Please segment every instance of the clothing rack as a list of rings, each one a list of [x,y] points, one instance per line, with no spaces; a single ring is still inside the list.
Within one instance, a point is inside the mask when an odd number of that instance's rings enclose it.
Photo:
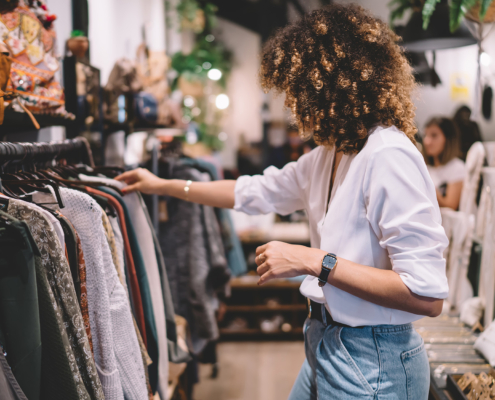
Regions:
[[[0,164],[13,163],[15,164],[20,163],[24,164],[57,160],[68,158],[84,163],[94,168],[93,158],[86,139],[82,138],[76,138],[57,142],[51,142],[47,143],[37,142],[0,142]]]

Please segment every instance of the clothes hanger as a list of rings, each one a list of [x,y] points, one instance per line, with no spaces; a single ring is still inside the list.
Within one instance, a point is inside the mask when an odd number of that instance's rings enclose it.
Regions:
[[[119,195],[123,196],[123,194],[121,190],[112,185],[107,184],[102,182],[87,181],[81,180],[67,180],[54,175],[49,171],[45,171],[51,178],[52,179],[58,182],[63,183],[69,186],[86,186],[95,187],[104,186],[113,189],[119,193]]]
[[[65,208],[59,189],[59,185],[55,181],[48,179],[27,179],[18,172],[18,166],[25,161],[28,155],[28,151],[26,146],[22,146],[24,154],[19,163],[14,164],[14,173],[6,173],[5,168],[10,164],[12,160],[8,160],[2,167],[2,171],[1,175],[2,179],[2,188],[5,194],[20,200],[30,200],[21,196],[26,195],[30,191],[35,190],[47,193],[51,193],[49,189],[45,186],[51,186],[55,194],[59,208]],[[17,150],[13,143],[2,143],[8,151],[7,157],[15,155]],[[20,197],[13,189],[12,185],[22,192]],[[22,171],[24,175],[27,172]],[[5,179],[6,177],[12,179]]]

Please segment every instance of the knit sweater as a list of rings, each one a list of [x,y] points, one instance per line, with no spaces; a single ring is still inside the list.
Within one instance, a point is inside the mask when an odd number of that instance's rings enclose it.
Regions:
[[[141,250],[148,278],[156,326],[159,352],[158,367],[158,390],[161,397],[166,399],[168,384],[168,346],[166,329],[165,314],[161,282],[154,246],[153,236],[143,206],[137,194],[133,193],[123,197],[128,208],[132,224],[137,234],[138,243]],[[98,181],[121,189],[127,185],[113,179],[97,178],[83,175],[81,179]]]
[[[61,190],[66,206],[63,210],[64,215],[72,222],[80,237],[86,261],[88,303],[95,359],[106,400],[147,400],[148,396],[144,371],[141,355],[135,330],[133,325],[131,313],[125,290],[119,280],[113,261],[102,223],[102,209],[90,196],[74,190],[62,188]]]

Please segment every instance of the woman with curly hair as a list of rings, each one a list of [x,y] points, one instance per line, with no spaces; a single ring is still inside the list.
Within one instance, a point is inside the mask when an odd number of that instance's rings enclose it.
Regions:
[[[277,32],[263,50],[260,76],[263,88],[282,91],[303,137],[313,136],[319,147],[280,170],[270,166],[262,175],[241,177],[236,181],[198,182],[159,179],[144,169],[131,171],[116,178],[129,184],[126,191],[163,194],[216,207],[232,208],[249,214],[270,213],[288,214],[305,208],[310,220],[311,248],[272,241],[256,250],[260,285],[273,279],[307,275],[299,290],[309,299],[310,313],[305,325],[306,358],[290,396],[290,400],[323,399],[374,399],[427,400],[429,384],[429,365],[423,342],[410,323],[424,316],[438,317],[448,292],[443,252],[448,242],[442,226],[435,190],[422,156],[414,144],[414,108],[411,98],[414,82],[410,66],[397,42],[398,38],[387,26],[360,7],[335,4],[326,9],[312,12],[297,22]]]

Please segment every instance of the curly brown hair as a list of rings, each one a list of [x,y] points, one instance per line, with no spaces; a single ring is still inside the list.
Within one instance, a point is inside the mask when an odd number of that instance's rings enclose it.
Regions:
[[[378,123],[388,126],[394,125],[403,132],[415,143],[414,136],[417,131],[414,123],[415,109],[411,96],[415,83],[411,68],[402,50],[397,43],[399,38],[388,26],[358,5],[347,5],[335,4],[326,8],[309,13],[299,21],[280,30],[268,41],[262,53],[260,76],[262,85],[265,90],[275,89],[286,93],[286,105],[290,108],[302,135],[313,125],[315,141],[321,145],[335,145],[338,150],[348,154],[360,151],[366,142],[369,128]]]

